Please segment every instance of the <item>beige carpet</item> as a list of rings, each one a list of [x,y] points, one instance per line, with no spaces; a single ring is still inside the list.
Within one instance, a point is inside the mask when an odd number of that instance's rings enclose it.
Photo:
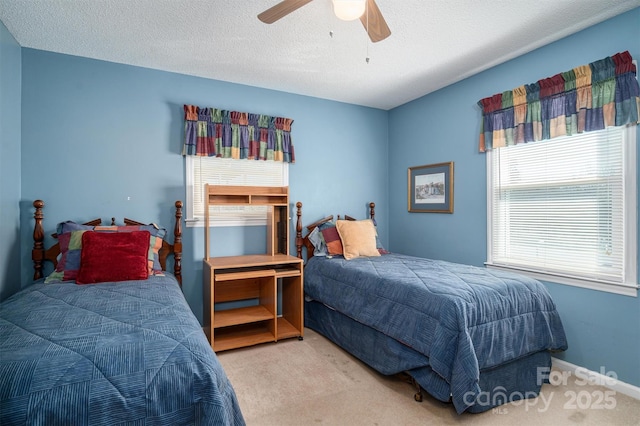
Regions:
[[[477,424],[482,425],[640,425],[640,401],[621,394],[605,394],[609,389],[597,386],[576,384],[572,378],[566,386],[543,385],[541,397],[524,402],[508,404],[481,414],[467,414],[457,415],[452,405],[439,402],[426,394],[421,404],[413,400],[414,388],[400,377],[383,376],[345,352],[322,336],[306,328],[304,341],[294,339],[218,353],[219,358],[233,384],[247,425],[381,425]]]

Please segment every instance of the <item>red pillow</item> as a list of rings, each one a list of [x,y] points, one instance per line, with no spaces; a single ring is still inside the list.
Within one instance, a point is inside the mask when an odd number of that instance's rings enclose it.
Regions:
[[[122,233],[86,232],[82,235],[82,248],[80,268],[76,280],[77,284],[89,284],[101,282],[113,282],[131,280],[143,280],[148,278],[149,271],[147,259],[150,235],[149,231],[135,231]]]

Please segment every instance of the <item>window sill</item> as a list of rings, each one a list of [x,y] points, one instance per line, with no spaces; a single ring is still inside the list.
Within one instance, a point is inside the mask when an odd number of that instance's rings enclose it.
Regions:
[[[485,266],[489,268],[519,273],[541,281],[561,284],[622,295],[633,297],[637,297],[638,289],[638,284],[612,284],[557,275],[542,273],[514,267],[493,264],[486,262]]]

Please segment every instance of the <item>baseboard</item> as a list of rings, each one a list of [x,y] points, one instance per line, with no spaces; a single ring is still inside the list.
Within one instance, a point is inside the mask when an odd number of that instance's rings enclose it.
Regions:
[[[586,378],[598,384],[620,393],[631,397],[640,401],[640,387],[635,386],[621,381],[619,379],[611,380],[613,379],[599,372],[592,371],[565,361],[552,357],[552,366],[562,371],[567,371],[582,378]]]

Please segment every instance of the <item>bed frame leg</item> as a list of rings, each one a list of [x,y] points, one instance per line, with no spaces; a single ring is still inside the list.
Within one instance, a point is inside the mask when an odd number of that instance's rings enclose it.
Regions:
[[[399,377],[415,387],[416,391],[414,395],[414,400],[418,402],[422,402],[423,398],[422,389],[418,382],[409,374],[405,372],[403,372],[398,374]]]
[[[411,382],[414,386],[416,388],[416,392],[414,395],[414,397],[415,401],[420,402],[422,402],[423,399],[421,386],[419,384],[414,378],[410,376],[411,378]]]

